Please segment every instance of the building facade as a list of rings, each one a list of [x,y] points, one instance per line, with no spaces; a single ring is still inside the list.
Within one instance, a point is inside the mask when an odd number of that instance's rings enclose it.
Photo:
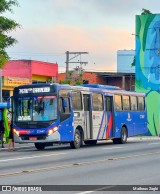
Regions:
[[[135,89],[135,73],[120,73],[114,72],[116,73],[104,72],[85,72],[85,71],[80,75],[82,76],[73,74],[71,75],[69,80],[70,80],[71,85],[74,85],[76,82],[76,80],[80,80],[82,82],[80,83],[93,84],[97,84],[108,85],[117,86],[121,88],[126,90],[130,90],[134,91]],[[62,73],[58,75],[58,82],[60,83],[66,80],[66,73]]]
[[[58,77],[58,64],[32,60],[10,60],[3,69],[2,72],[2,96],[5,101],[9,96],[11,96],[12,95],[14,87],[18,86],[19,85],[29,84],[41,82],[56,82]]]
[[[135,66],[134,62],[135,56],[135,50],[118,50],[117,53],[117,72],[120,73],[135,73]]]
[[[136,40],[136,91],[145,92],[147,97],[147,111],[149,135],[160,135],[160,14],[147,14],[145,15],[137,15],[136,18],[136,34],[135,32]]]

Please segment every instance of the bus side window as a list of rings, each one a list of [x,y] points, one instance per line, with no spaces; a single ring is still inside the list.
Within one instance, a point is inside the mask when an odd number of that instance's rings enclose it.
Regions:
[[[122,99],[121,95],[115,95],[115,100],[114,98],[115,104],[115,110],[120,111],[122,111]]]
[[[105,99],[106,110],[107,112],[111,112],[112,110],[112,98],[110,96],[106,96]]]
[[[131,111],[137,111],[137,97],[136,96],[132,96],[130,97],[131,101]]]
[[[123,110],[130,110],[130,100],[129,96],[125,96],[124,94],[123,99]]]
[[[93,97],[93,111],[103,111],[104,107],[103,109],[103,98],[102,94],[97,93],[93,93],[92,97],[93,95],[92,99]]]
[[[144,111],[145,108],[144,97],[138,97],[138,111]]]
[[[79,92],[72,92],[72,102],[73,110],[80,111],[78,110],[82,110],[82,100],[81,93]]]
[[[59,103],[60,117],[60,121],[63,121],[69,118],[70,116],[70,107],[69,98],[67,97],[60,97],[59,99]]]

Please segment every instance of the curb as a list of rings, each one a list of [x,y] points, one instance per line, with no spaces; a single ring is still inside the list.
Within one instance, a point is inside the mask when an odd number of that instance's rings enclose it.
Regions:
[[[156,136],[141,136],[143,137],[138,136],[136,137],[129,137],[127,141],[127,142],[130,141],[149,141],[160,140],[160,137]],[[32,143],[26,144],[28,143],[22,143],[24,144],[22,147],[22,144],[15,143],[15,150],[24,149],[31,148],[35,148],[35,147]],[[0,152],[3,151],[9,150],[8,149],[8,144],[4,144],[5,148],[1,148],[1,144],[0,147]],[[106,141],[105,139],[104,141]]]
[[[20,150],[20,149],[35,148],[35,146],[34,145],[27,145],[26,146],[24,145],[24,146],[19,146],[20,144],[17,145],[15,144],[15,150]],[[8,144],[4,144],[4,146],[5,148],[2,148],[0,147],[0,153],[1,151],[8,151]],[[1,145],[0,145],[1,146]]]
[[[154,136],[149,137],[148,135],[148,137],[146,136],[144,137],[129,137],[128,140],[133,140],[142,141],[146,141],[151,140],[149,141],[154,140],[152,141],[156,140],[160,140],[160,137],[156,136],[152,137]]]

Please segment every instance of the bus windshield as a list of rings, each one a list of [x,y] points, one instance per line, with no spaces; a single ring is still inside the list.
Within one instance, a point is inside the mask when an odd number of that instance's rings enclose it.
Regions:
[[[37,96],[35,97],[23,97],[15,99],[15,104],[14,104],[16,108],[15,107],[16,112],[14,120],[17,122],[36,121],[52,121],[57,119],[57,97],[55,96]]]

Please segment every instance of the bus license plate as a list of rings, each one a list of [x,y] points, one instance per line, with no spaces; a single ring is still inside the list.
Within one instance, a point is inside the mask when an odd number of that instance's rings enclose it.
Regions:
[[[37,140],[37,137],[29,137],[29,140]]]

